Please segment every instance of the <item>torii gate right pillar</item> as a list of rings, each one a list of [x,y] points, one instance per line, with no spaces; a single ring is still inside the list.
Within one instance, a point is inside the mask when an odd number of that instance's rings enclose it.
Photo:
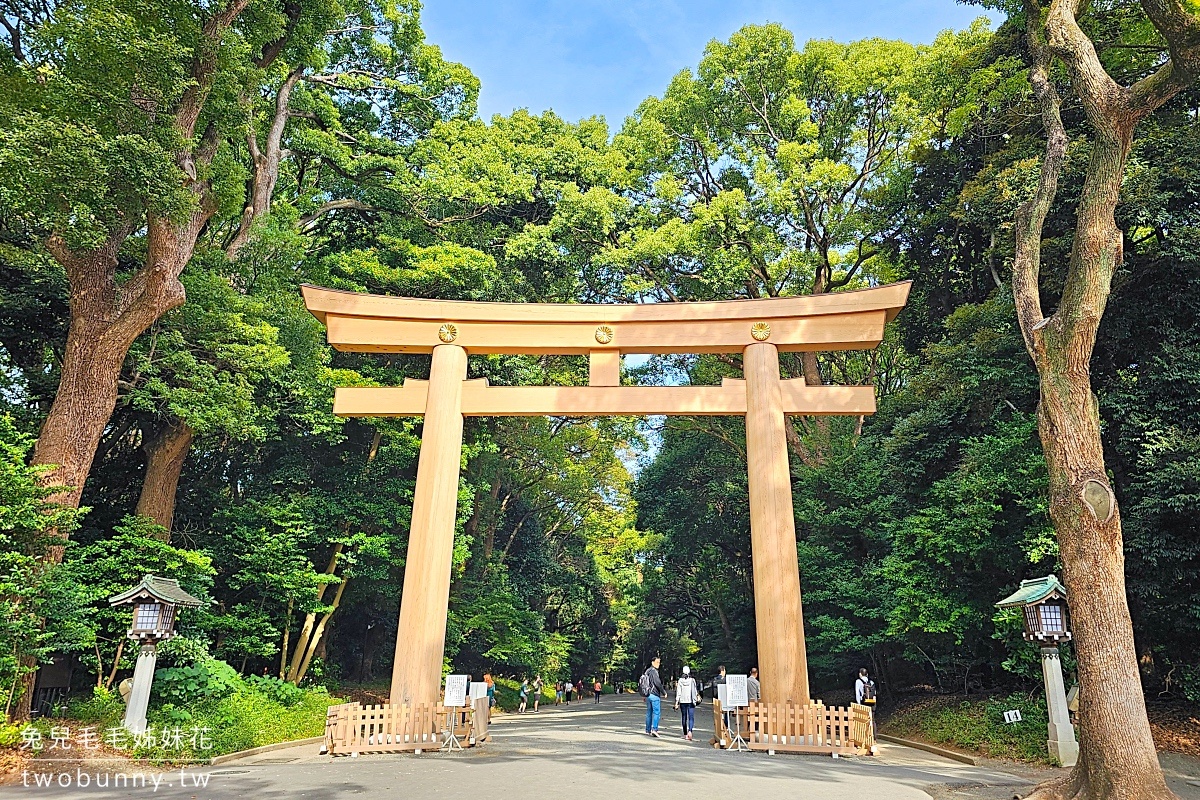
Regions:
[[[791,482],[785,431],[786,420],[783,410],[778,351],[774,344],[759,342],[744,348],[743,370],[746,383],[746,432],[754,597],[762,700],[773,703],[810,701]]]

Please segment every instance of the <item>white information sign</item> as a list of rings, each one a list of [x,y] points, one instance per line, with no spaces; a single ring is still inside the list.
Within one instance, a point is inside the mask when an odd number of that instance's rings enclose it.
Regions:
[[[478,699],[482,699],[487,697],[487,684],[482,680],[470,682],[470,698],[472,702]]]
[[[717,684],[717,699],[721,706],[724,708],[728,707],[728,689],[727,684],[721,683],[723,684]]]
[[[728,674],[726,677],[726,683],[729,707],[745,707],[749,705],[747,682],[747,675],[738,675]]]
[[[449,707],[461,707],[466,705],[466,698],[468,675],[449,675],[446,679],[445,692],[443,705]]]
[[[1011,710],[1003,712],[1004,722],[1008,724],[1014,723],[1022,721],[1022,716],[1020,710]]]

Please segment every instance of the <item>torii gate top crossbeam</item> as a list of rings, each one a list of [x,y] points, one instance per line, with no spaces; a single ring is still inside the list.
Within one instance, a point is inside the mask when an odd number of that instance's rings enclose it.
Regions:
[[[815,351],[874,348],[882,340],[885,322],[892,320],[906,304],[910,281],[874,288],[820,295],[728,301],[632,304],[553,304],[466,302],[373,295],[303,286],[306,307],[327,326],[329,343],[340,351],[359,352],[429,353],[439,344],[454,342],[470,354],[511,353],[582,355],[601,349],[627,354],[705,353],[738,352],[757,341],[768,341],[782,351]]]
[[[739,301],[618,305],[481,303],[378,296],[303,286],[306,305],[327,327],[329,344],[342,351],[430,353],[440,346],[469,353],[588,354],[590,362],[588,387],[490,387],[485,380],[463,380],[456,391],[458,412],[466,416],[559,415],[747,414],[751,402],[745,380],[727,379],[718,387],[620,387],[620,356],[624,353],[671,353],[740,352],[754,345],[794,351],[874,348],[882,339],[885,325],[905,304],[911,283],[906,282],[870,289],[826,295]],[[341,387],[336,390],[334,412],[342,416],[422,416],[438,399],[428,382],[408,379],[402,387]],[[874,388],[867,386],[806,386],[803,379],[777,381],[779,409],[785,414],[855,415],[875,412]]]

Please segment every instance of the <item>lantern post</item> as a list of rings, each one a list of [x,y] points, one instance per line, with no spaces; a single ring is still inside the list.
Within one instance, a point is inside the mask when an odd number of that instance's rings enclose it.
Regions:
[[[180,588],[176,580],[147,575],[138,585],[109,599],[110,606],[133,606],[132,624],[126,636],[141,644],[134,672],[133,683],[123,723],[124,727],[134,733],[144,733],[147,726],[146,716],[157,657],[156,644],[174,635],[176,607],[199,607],[203,602]]]
[[[1052,573],[1043,578],[1022,581],[1017,591],[995,605],[1001,608],[1022,608],[1024,617],[1024,637],[1027,641],[1039,643],[1048,713],[1048,751],[1064,766],[1075,766],[1079,749],[1069,712],[1060,657],[1059,644],[1070,640],[1069,613],[1065,588]]]

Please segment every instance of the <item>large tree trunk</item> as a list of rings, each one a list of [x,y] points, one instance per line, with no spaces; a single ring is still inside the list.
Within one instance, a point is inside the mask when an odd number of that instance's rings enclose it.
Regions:
[[[1117,501],[1105,470],[1098,405],[1091,388],[1090,362],[1115,270],[1122,260],[1122,235],[1114,214],[1136,123],[1156,106],[1136,99],[1149,91],[1159,91],[1158,104],[1170,96],[1170,87],[1153,81],[1124,91],[1104,73],[1093,48],[1076,23],[1078,2],[1056,0],[1045,15],[1036,0],[1026,0],[1026,23],[1031,57],[1030,80],[1048,138],[1036,194],[1017,211],[1013,287],[1022,334],[1040,378],[1039,431],[1048,469],[1050,504],[1071,611],[1080,682],[1080,757],[1069,777],[1040,787],[1032,796],[1044,800],[1072,798],[1154,799],[1174,797],[1163,779],[1147,718],[1125,588],[1123,541]],[[1076,230],[1059,307],[1050,317],[1043,316],[1039,288],[1042,232],[1055,193],[1069,142],[1060,115],[1061,101],[1050,79],[1052,56],[1060,57],[1071,70],[1073,86],[1083,102],[1094,131],[1091,155],[1076,212]]]
[[[117,401],[119,376],[127,349],[109,337],[111,327],[105,320],[74,313],[74,307],[61,369],[60,383],[49,413],[43,423],[32,457],[33,464],[55,465],[43,478],[46,485],[62,488],[48,498],[50,502],[77,508],[93,458]],[[61,560],[62,546],[53,546],[46,556],[55,563]]]
[[[1072,268],[1079,280],[1067,282],[1060,312],[1032,334],[1033,354],[1040,378],[1039,432],[1048,468],[1051,518],[1057,534],[1065,584],[1068,590],[1080,682],[1080,759],[1067,780],[1045,788],[1036,796],[1062,798],[1172,798],[1160,768],[1147,716],[1125,586],[1123,540],[1119,510],[1105,470],[1098,404],[1091,388],[1090,361],[1113,274],[1122,257],[1122,236],[1113,216],[1124,168],[1132,142],[1132,125],[1126,125],[1115,135],[1100,134],[1095,141],[1079,208]]]
[[[194,432],[186,423],[179,420],[171,420],[151,439],[145,443],[146,471],[136,510],[137,515],[150,519],[165,529],[165,541],[169,541],[172,528],[178,483],[185,460],[194,437]]]
[[[1070,368],[1071,356],[1055,352],[1045,360],[1055,366],[1044,370],[1039,413],[1039,430],[1047,463],[1050,487],[1050,512],[1059,542],[1065,583],[1069,593],[1080,686],[1080,760],[1065,783],[1049,788],[1040,796],[1137,799],[1173,797],[1163,779],[1149,725],[1138,670],[1131,619],[1125,593],[1124,557],[1120,515],[1104,469],[1099,415],[1086,372]]]
[[[134,277],[117,287],[115,276],[117,253],[127,234],[115,234],[103,248],[83,253],[69,249],[61,239],[52,235],[47,247],[65,269],[70,286],[71,320],[57,394],[40,432],[32,457],[32,463],[55,465],[43,478],[43,485],[67,487],[50,497],[51,502],[77,508],[85,481],[102,434],[115,407],[121,368],[132,342],[168,311],[183,304],[186,293],[178,278],[192,254],[199,232],[215,209],[206,207],[181,224],[151,215],[148,226],[146,262]],[[62,547],[54,547],[47,557],[56,562],[61,559]]]

